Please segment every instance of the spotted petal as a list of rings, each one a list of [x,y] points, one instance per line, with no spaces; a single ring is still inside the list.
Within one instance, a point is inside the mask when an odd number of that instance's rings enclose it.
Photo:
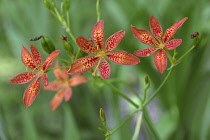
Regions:
[[[172,50],[179,46],[182,42],[182,39],[173,39],[171,40],[167,43],[165,47],[169,50]]]
[[[142,29],[138,29],[134,26],[131,26],[131,29],[134,36],[141,42],[147,45],[154,46],[156,46],[157,48],[158,44],[157,41],[153,38],[149,31]]]
[[[23,63],[26,67],[34,70],[36,67],[36,66],[32,57],[32,56],[28,51],[24,45],[22,47],[22,51],[21,58]]]
[[[49,90],[54,91],[60,89],[62,85],[61,82],[57,81],[52,81],[54,82],[49,82],[48,85],[43,87],[45,90]]]
[[[92,39],[97,48],[99,48],[101,51],[104,47],[104,35],[105,37],[104,28],[104,22],[105,21],[101,20],[97,22],[94,26],[92,30],[92,34],[90,35],[92,35]]]
[[[133,55],[127,52],[123,51],[114,51],[116,52],[111,52],[106,55],[108,59],[114,63],[124,65],[134,65],[140,62],[140,59]]]
[[[47,86],[48,84],[48,76],[45,72],[43,75],[44,86]]]
[[[158,51],[154,57],[154,62],[156,69],[162,73],[164,72],[167,66],[167,56],[166,52],[162,49],[159,51]]]
[[[47,57],[44,62],[42,66],[44,71],[46,71],[51,65],[53,61],[58,55],[60,52],[60,50],[56,50],[54,51],[49,55]]]
[[[170,28],[168,28],[162,38],[163,42],[165,43],[175,34],[178,29],[188,18],[186,17],[182,19],[173,24]]]
[[[82,50],[87,53],[92,54],[96,54],[97,52],[96,48],[94,47],[93,42],[88,39],[84,37],[81,36],[76,38],[76,42],[81,49]]]
[[[38,94],[40,90],[40,85],[41,77],[39,77],[36,79],[30,84],[29,85],[26,89],[24,93],[23,100],[24,105],[27,107],[31,105],[35,99]]]
[[[104,59],[103,59],[99,66],[99,70],[100,76],[104,79],[110,78],[109,77],[111,72],[111,68],[108,62]]]
[[[115,49],[121,41],[123,38],[125,34],[125,31],[121,30],[117,32],[108,38],[106,42],[106,47],[105,51],[111,51]]]
[[[22,84],[26,83],[30,81],[37,76],[37,74],[32,72],[22,72],[24,73],[19,73],[21,74],[17,75],[10,80],[13,84]]]
[[[156,38],[157,40],[161,40],[161,38],[163,33],[162,28],[158,20],[153,16],[151,16],[150,19],[149,23],[150,25],[150,29],[152,33]]]
[[[50,103],[50,106],[52,110],[56,110],[58,106],[59,106],[62,101],[64,97],[64,95],[65,89],[61,89],[53,98]]]
[[[81,75],[76,75],[74,76],[69,79],[69,84],[71,87],[79,85],[84,83],[88,81],[89,80],[85,77]]]
[[[142,49],[140,50],[134,51],[134,54],[141,57],[149,56],[155,52],[155,51],[159,49],[160,48],[144,48],[146,49]]]
[[[31,44],[30,43],[30,47],[32,55],[33,60],[36,66],[37,65],[41,65],[41,61],[42,61],[41,55],[37,48],[36,48]]]
[[[69,73],[67,74],[79,74],[85,72],[89,70],[99,61],[99,57],[93,56],[86,56],[88,57],[83,57],[75,61],[71,64],[70,68],[67,72]]]

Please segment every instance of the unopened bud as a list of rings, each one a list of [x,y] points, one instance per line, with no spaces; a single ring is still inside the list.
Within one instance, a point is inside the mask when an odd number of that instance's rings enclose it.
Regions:
[[[74,53],[74,49],[70,41],[67,41],[67,37],[66,36],[62,36],[60,37],[62,41],[62,43],[67,54],[72,55]]]
[[[103,125],[106,126],[106,117],[103,109],[101,107],[100,109],[100,118],[102,122]]]
[[[46,0],[44,0],[44,4],[46,8],[51,9],[51,7],[50,3]]]
[[[68,10],[69,10],[70,6],[70,0],[63,0],[65,9]]]
[[[42,46],[46,53],[47,52],[49,54],[55,50],[55,46],[51,40],[52,39],[47,38],[49,37],[44,37],[43,35],[41,42],[41,44]]]

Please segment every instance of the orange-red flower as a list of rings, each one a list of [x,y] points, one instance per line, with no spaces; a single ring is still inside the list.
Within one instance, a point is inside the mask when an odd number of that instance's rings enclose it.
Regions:
[[[86,38],[81,36],[76,39],[76,41],[79,47],[85,52],[91,54],[97,54],[94,56],[89,56],[81,58],[72,63],[71,67],[68,71],[69,74],[77,74],[85,72],[89,70],[97,64],[97,65],[93,73],[93,75],[95,74],[96,70],[99,70],[100,76],[105,79],[107,79],[110,75],[110,67],[109,63],[105,60],[105,58],[109,59],[112,62],[117,64],[126,65],[134,65],[140,62],[140,60],[135,56],[125,51],[121,51],[107,52],[113,50],[116,48],[123,38],[125,34],[125,31],[121,30],[117,32],[111,36],[104,42],[105,33],[104,30],[104,22],[105,21],[101,20],[95,24],[92,30],[92,41]]]
[[[46,73],[45,73],[46,71],[51,65],[53,61],[61,51],[57,50],[53,51],[50,55],[49,54],[42,65],[42,59],[40,54],[38,50],[31,44],[30,47],[31,52],[30,54],[24,45],[22,47],[22,61],[25,66],[33,70],[32,72],[24,72],[17,75],[10,80],[12,83],[17,84],[22,84],[26,83],[30,81],[36,77],[36,79],[31,83],[29,85],[26,89],[24,93],[23,100],[24,105],[28,107],[29,106],[32,104],[38,94],[40,90],[40,82],[43,77],[44,85],[48,85],[48,77]],[[39,72],[37,73],[33,72],[35,71]]]
[[[168,28],[164,34],[163,36],[163,33],[162,28],[158,20],[153,16],[151,16],[149,22],[151,33],[148,31],[144,29],[137,29],[136,27],[132,26],[131,25],[131,29],[135,37],[141,42],[147,45],[153,46],[157,48],[147,48],[135,51],[134,54],[141,57],[148,56],[152,54],[156,51],[159,50],[154,57],[154,62],[156,69],[162,73],[163,73],[167,66],[167,55],[164,49],[165,48],[169,50],[172,50],[177,47],[182,43],[182,39],[174,39],[170,40],[177,30],[187,19],[187,17],[184,18],[180,20],[175,23],[169,28]]]
[[[65,99],[65,101],[67,101],[71,98],[72,94],[72,89],[70,88],[84,83],[87,82],[88,79],[85,77],[81,75],[76,75],[72,77],[69,80],[69,78],[66,67],[61,69],[57,69],[53,70],[55,76],[57,80],[56,80],[52,82],[48,82],[50,83],[46,86],[44,86],[44,89],[49,90],[53,90],[51,91],[58,90],[59,90],[57,94],[55,95],[51,101],[50,105],[52,110],[54,110],[59,106],[63,99]],[[55,67],[59,67],[58,61],[57,63],[56,61]]]

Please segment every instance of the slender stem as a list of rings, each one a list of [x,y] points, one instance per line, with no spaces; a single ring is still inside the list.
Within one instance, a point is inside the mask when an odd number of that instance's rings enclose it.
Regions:
[[[71,64],[72,63],[62,58],[58,57],[55,58],[57,59],[64,62]]]
[[[144,94],[143,101],[144,103],[147,97],[147,90],[148,90],[150,85],[146,85],[146,87],[144,89]]]
[[[160,140],[160,138],[155,128],[154,129],[154,125],[153,125],[150,117],[146,109],[144,107],[143,112],[143,114],[146,122],[149,128],[152,132],[155,138],[155,140]]]
[[[138,140],[139,132],[141,127],[142,117],[143,112],[139,112],[138,120],[136,126],[133,137],[132,136],[132,140]]]
[[[171,55],[168,51],[169,50],[165,50],[165,52],[166,52],[168,57],[171,64],[173,65],[174,63],[173,59]]]
[[[135,111],[124,120],[123,121],[119,126],[109,133],[110,135],[114,133],[115,132],[125,124],[133,115],[139,111],[141,111],[139,109]]]
[[[156,97],[160,90],[166,82],[170,76],[172,72],[172,69],[174,68],[171,68],[168,73],[164,80],[154,93],[148,100],[144,103],[142,108],[145,108],[151,101],[152,100]]]
[[[130,103],[137,108],[140,106],[138,105],[134,102],[127,96],[121,92],[118,88],[115,87],[104,79],[102,78],[100,78],[102,82],[108,86],[115,91],[115,92],[126,100]]]
[[[188,51],[177,60],[177,62],[180,62],[188,53],[194,49],[196,45],[193,45]]]
[[[56,69],[65,68],[69,68],[69,66],[61,66],[63,67],[50,68],[45,71],[45,73],[46,73],[52,70]]]
[[[96,5],[97,18],[97,21],[101,20],[100,19],[100,0],[97,0]]]

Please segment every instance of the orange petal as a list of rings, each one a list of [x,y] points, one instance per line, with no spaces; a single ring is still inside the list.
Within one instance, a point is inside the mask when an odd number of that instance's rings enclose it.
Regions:
[[[82,50],[87,53],[92,54],[96,54],[97,52],[97,50],[94,46],[92,42],[93,41],[89,41],[91,40],[84,38],[86,37],[79,36],[81,37],[77,37],[76,40],[76,42],[81,49]]]
[[[153,38],[149,31],[142,29],[137,29],[136,27],[132,26],[131,25],[131,29],[134,36],[141,42],[147,45],[154,46],[156,46],[157,48],[158,44],[157,41]]]
[[[53,98],[50,103],[50,106],[52,110],[56,110],[58,106],[59,106],[63,99],[64,95],[64,93],[65,89],[61,89]]]
[[[48,84],[48,76],[45,72],[43,75],[44,86],[47,86]]]
[[[64,70],[66,71],[62,71],[62,69],[54,69],[53,72],[55,76],[58,80],[63,80],[68,79],[68,75],[64,74],[67,73],[67,69]],[[56,61],[54,68],[55,66],[55,68],[60,67],[58,61]],[[67,76],[67,77],[66,78],[66,76]]]
[[[154,57],[154,62],[156,69],[162,73],[164,72],[167,66],[167,56],[166,52],[162,49],[159,51],[158,51]]]
[[[160,48],[144,48],[146,49],[142,49],[140,50],[134,51],[134,54],[141,57],[149,56],[155,52],[155,51],[159,49]]]
[[[38,94],[40,90],[40,85],[41,77],[39,77],[36,79],[30,84],[29,85],[26,89],[24,93],[23,100],[24,105],[27,107],[31,105],[35,99]]]
[[[36,66],[33,59],[31,55],[28,51],[24,45],[22,47],[22,51],[21,58],[23,63],[27,68],[34,69],[36,68]]]
[[[186,17],[182,19],[173,24],[170,28],[168,28],[162,38],[162,40],[164,43],[168,42],[169,39],[175,34],[178,29],[188,18],[189,17]]]
[[[44,71],[46,71],[51,65],[53,61],[58,55],[60,52],[60,50],[56,50],[54,51],[49,55],[47,57],[44,62],[42,66]]]
[[[41,65],[42,60],[41,55],[37,48],[36,48],[31,44],[30,43],[30,47],[32,55],[33,60],[36,66],[37,65]]]
[[[105,51],[111,51],[115,49],[121,41],[125,35],[125,31],[121,30],[117,32],[108,38],[106,42],[106,47]]]
[[[22,84],[26,83],[30,81],[37,76],[37,74],[32,72],[24,72],[22,73],[21,73],[17,75],[10,80],[13,84]]]
[[[71,64],[70,68],[67,72],[69,73],[67,74],[79,74],[85,72],[89,70],[99,61],[99,57],[91,56],[86,56],[88,57],[83,57],[75,61]]]
[[[104,22],[105,21],[101,20],[97,22],[94,26],[92,30],[92,34],[90,35],[92,35],[92,39],[97,48],[99,48],[101,51],[104,47],[104,35],[105,37],[104,28]]]
[[[103,59],[99,66],[99,70],[100,76],[104,79],[110,78],[109,77],[111,72],[111,68],[108,62],[104,59]]]
[[[71,87],[79,85],[84,83],[88,81],[88,79],[84,76],[80,75],[76,75],[72,77],[69,79],[69,84]]]
[[[65,101],[67,101],[71,98],[72,94],[72,89],[68,87],[66,88],[65,89],[64,95]]]
[[[171,40],[167,43],[165,47],[169,50],[172,50],[179,46],[182,42],[182,39],[173,39]]]
[[[140,59],[133,55],[127,52],[123,51],[114,51],[116,52],[111,52],[106,55],[108,59],[114,63],[124,65],[134,65],[140,62]]]
[[[149,23],[150,25],[150,29],[152,33],[156,38],[157,40],[161,40],[161,38],[163,33],[162,28],[158,20],[153,16],[151,16],[150,19]]]
[[[47,86],[43,86],[43,89],[48,90],[52,90],[52,91],[60,89],[62,85],[59,81],[52,81],[54,82],[49,82]]]

